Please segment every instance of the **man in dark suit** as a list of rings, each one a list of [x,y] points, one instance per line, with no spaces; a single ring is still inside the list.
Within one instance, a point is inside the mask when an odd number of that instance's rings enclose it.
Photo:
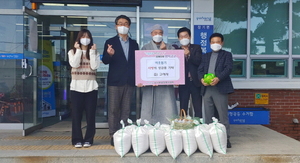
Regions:
[[[200,93],[201,84],[198,79],[198,75],[197,70],[199,66],[201,61],[202,51],[200,45],[192,44],[190,43],[191,35],[190,29],[183,27],[178,30],[177,35],[181,45],[180,48],[184,50],[185,62],[185,85],[179,85],[179,93],[180,105],[180,109],[185,109],[183,110],[187,111],[190,97],[190,94],[192,98],[192,102],[194,109],[195,117],[203,118],[202,117],[202,97]]]
[[[113,135],[120,127],[120,120],[122,120],[126,123],[130,113],[130,107],[131,101],[135,86],[135,50],[139,50],[139,47],[136,41],[132,39],[128,36],[128,32],[130,27],[131,22],[130,18],[124,15],[119,15],[115,20],[115,27],[118,33],[115,37],[109,39],[105,42],[102,61],[105,64],[109,64],[109,68],[107,80],[108,90],[108,115],[109,133],[111,137],[111,145],[114,145],[113,140]]]
[[[233,64],[232,54],[229,52],[222,49],[224,38],[222,34],[218,33],[213,33],[210,37],[210,44],[212,51],[203,55],[200,65],[198,69],[198,75],[200,80],[202,84],[201,93],[203,95],[204,109],[204,113],[205,123],[211,123],[215,108],[218,112],[220,123],[224,124],[226,128],[227,134],[227,148],[231,148],[231,144],[229,140],[229,131],[230,133],[228,114],[228,94],[233,93],[234,90],[230,76],[232,70]],[[205,83],[203,77],[206,73],[212,73],[216,76],[210,84]]]

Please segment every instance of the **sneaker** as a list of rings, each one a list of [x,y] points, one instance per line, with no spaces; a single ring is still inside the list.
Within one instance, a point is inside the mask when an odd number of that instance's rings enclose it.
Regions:
[[[83,146],[83,147],[87,148],[93,145],[88,142],[85,142]]]
[[[230,142],[228,138],[227,140],[227,148],[231,148],[232,147]]]
[[[79,142],[75,144],[74,147],[77,148],[82,148],[82,144],[83,143]]]

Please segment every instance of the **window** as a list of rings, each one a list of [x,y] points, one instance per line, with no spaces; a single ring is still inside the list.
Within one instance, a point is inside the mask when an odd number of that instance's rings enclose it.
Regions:
[[[288,21],[289,19],[288,14],[289,0],[277,0],[273,1],[267,0],[251,0],[251,42],[250,53],[254,55],[263,54],[279,54],[284,55],[288,54],[288,28],[289,30]],[[280,12],[280,14],[277,13]]]
[[[293,72],[293,76],[296,77],[300,77],[300,60],[294,60],[293,63],[293,69],[294,67]]]
[[[0,30],[2,31],[0,34],[0,53],[23,53],[23,48],[25,45],[23,47],[23,15],[18,16],[4,15],[0,15]],[[7,20],[9,20],[9,23],[7,23]]]
[[[300,7],[300,0],[294,0],[293,3],[293,12],[292,16],[293,22],[293,29],[292,27],[293,32],[291,33],[293,33],[292,42],[292,53],[295,54],[299,55],[300,53],[300,9],[299,11]]]
[[[234,59],[233,64],[233,69],[231,73],[231,77],[245,77],[245,73],[246,61],[245,59]]]
[[[286,77],[287,75],[287,71],[286,73],[287,67],[287,60],[273,59],[271,60],[252,60],[252,77]]]
[[[21,9],[23,5],[23,1],[21,0],[8,0],[10,1],[4,0],[0,0],[1,3],[0,8],[1,9]],[[29,2],[29,0],[25,0],[25,4],[28,4]]]
[[[214,3],[214,32],[216,32],[220,33],[224,35],[224,44],[223,49],[231,52],[234,54],[246,54],[246,50],[247,50],[246,46],[247,36],[247,0],[215,0]]]

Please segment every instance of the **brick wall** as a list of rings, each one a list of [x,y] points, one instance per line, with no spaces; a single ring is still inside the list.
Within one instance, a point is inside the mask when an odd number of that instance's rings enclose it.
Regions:
[[[237,90],[232,94],[229,95],[229,105],[232,105],[237,102],[240,104],[236,107],[262,107],[266,108],[270,110],[270,124],[265,126],[276,131],[298,140],[300,141],[300,124],[293,123],[293,118],[297,118],[300,122],[300,90],[267,90],[262,89],[258,90],[246,90]],[[255,104],[255,93],[269,93],[269,104],[261,105]]]

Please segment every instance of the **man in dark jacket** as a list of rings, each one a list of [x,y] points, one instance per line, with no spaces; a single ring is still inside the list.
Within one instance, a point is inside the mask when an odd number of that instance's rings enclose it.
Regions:
[[[210,44],[212,51],[203,55],[200,65],[198,69],[198,75],[200,80],[202,84],[201,93],[203,95],[204,109],[204,113],[205,123],[212,123],[212,118],[215,114],[214,113],[215,107],[218,113],[220,122],[226,127],[227,135],[227,147],[231,149],[231,144],[229,140],[229,136],[230,128],[229,130],[228,107],[228,94],[233,93],[234,90],[230,76],[232,70],[233,64],[232,54],[228,51],[222,50],[222,47],[224,39],[223,35],[219,33],[213,33],[210,37]],[[205,83],[203,78],[206,73],[212,73],[216,76],[210,84]]]
[[[189,29],[185,27],[179,29],[177,33],[178,39],[181,45],[180,48],[184,50],[185,62],[185,85],[179,85],[179,93],[180,105],[180,109],[185,109],[183,110],[187,111],[189,102],[190,96],[192,97],[192,102],[194,110],[195,115],[193,116],[197,117],[202,118],[202,97],[200,93],[200,88],[201,84],[198,79],[198,75],[197,70],[199,66],[201,61],[202,51],[200,45],[190,43],[191,35],[190,29]]]
[[[109,68],[107,80],[108,90],[108,115],[109,133],[112,138],[111,141],[111,145],[114,145],[113,140],[113,135],[120,127],[120,120],[122,120],[126,123],[130,113],[130,107],[131,101],[135,86],[135,50],[139,50],[139,47],[136,41],[132,39],[128,36],[128,32],[131,24],[130,18],[124,15],[119,15],[115,20],[115,27],[118,33],[115,37],[109,39],[105,42],[102,61],[105,64],[109,64]]]

